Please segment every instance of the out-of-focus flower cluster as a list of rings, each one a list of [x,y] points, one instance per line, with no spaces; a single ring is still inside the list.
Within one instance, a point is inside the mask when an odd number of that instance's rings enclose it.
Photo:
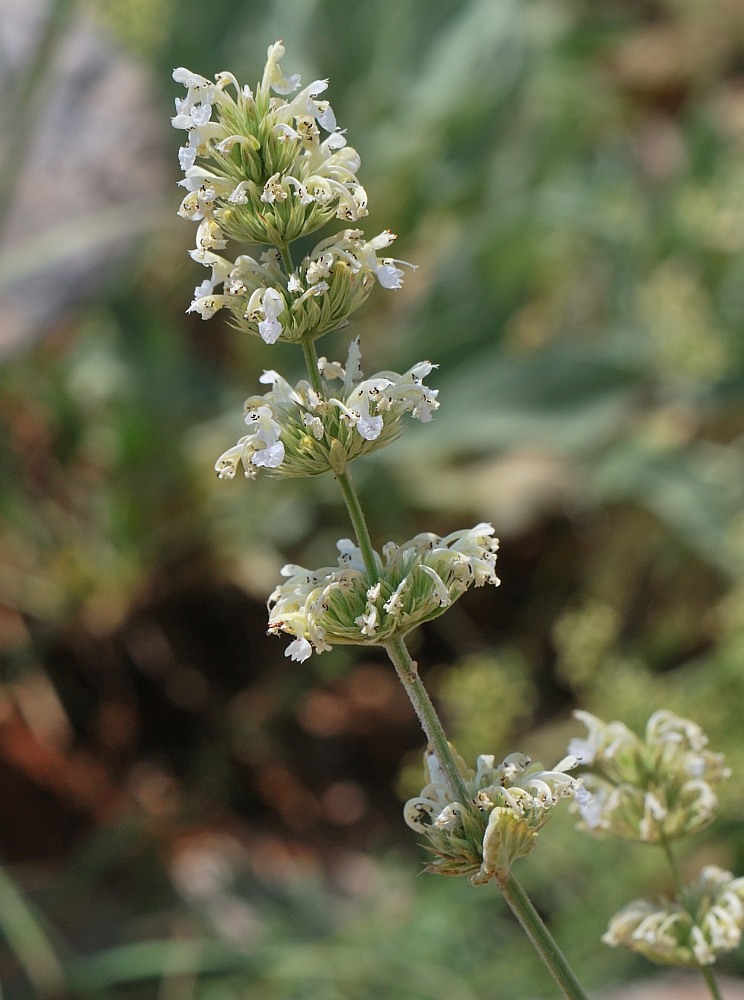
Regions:
[[[592,770],[582,776],[590,797],[575,803],[581,817],[580,828],[599,836],[606,834],[663,847],[673,865],[670,843],[706,827],[714,818],[718,802],[715,789],[730,773],[722,755],[707,749],[708,738],[697,724],[664,709],[651,715],[643,738],[637,736],[619,721],[607,723],[584,711],[574,713],[587,727],[587,737],[570,741],[568,750]],[[680,888],[677,898],[659,903],[643,899],[633,900],[612,918],[602,941],[612,946],[622,945],[658,963],[680,966],[702,967],[714,963],[717,957],[739,945],[744,924],[744,880],[714,866],[704,868],[695,884]]]
[[[186,193],[178,214],[198,224],[193,259],[211,269],[210,277],[196,287],[190,309],[206,320],[225,307],[234,325],[262,337],[265,341],[313,339],[341,325],[366,298],[376,279],[385,288],[396,289],[403,281],[402,261],[378,255],[396,239],[388,230],[368,241],[359,229],[347,229],[318,243],[297,267],[290,267],[285,253],[290,242],[314,232],[334,218],[353,223],[367,215],[367,195],[356,176],[361,158],[346,142],[328,102],[318,99],[329,81],[318,79],[289,99],[300,84],[299,76],[285,77],[279,64],[285,49],[279,41],[270,47],[263,77],[254,94],[248,86],[241,86],[231,73],[219,73],[214,81],[180,67],[173,77],[187,88],[186,97],[177,100],[173,126],[188,131],[188,143],[178,152]],[[273,247],[256,259],[244,254],[232,260],[220,254],[230,240]]]
[[[684,900],[676,900],[660,905],[641,899],[632,901],[612,918],[602,941],[612,946],[622,945],[658,963],[694,967],[713,964],[718,956],[739,947],[744,925],[744,878],[736,878],[729,872],[714,866],[708,866],[703,869],[697,882],[686,891]]]
[[[718,802],[715,789],[730,774],[722,755],[707,749],[707,737],[698,725],[663,709],[653,714],[648,722],[644,738],[640,738],[619,721],[606,723],[587,712],[579,711],[574,715],[587,726],[587,737],[571,740],[567,751],[592,770],[582,777],[591,799],[577,803],[582,829],[599,836],[611,835],[634,841],[665,844],[698,831],[713,821]]]
[[[259,381],[272,386],[271,391],[246,399],[245,420],[251,430],[217,460],[215,468],[220,478],[232,479],[241,463],[247,478],[255,478],[260,468],[264,468],[279,476],[312,476],[331,470],[339,472],[353,459],[386,445],[402,431],[402,418],[408,413],[422,422],[428,421],[439,405],[436,398],[439,392],[425,386],[422,381],[435,367],[429,362],[420,362],[403,374],[385,370],[365,380],[360,365],[359,343],[355,340],[351,343],[346,366],[320,358],[319,368],[328,391],[323,399],[305,379],[293,387],[274,371],[266,371]]]
[[[360,549],[346,538],[338,542],[339,556],[338,565],[312,570],[289,564],[281,570],[287,581],[276,588],[269,598],[269,633],[284,632],[295,637],[285,652],[293,660],[304,661],[314,650],[319,653],[328,650],[335,644],[383,644],[440,615],[471,586],[498,585],[495,569],[497,544],[491,524],[481,523],[470,529],[459,530],[443,537],[430,533],[422,533],[399,545],[389,541],[375,557],[378,571],[376,580],[369,580]]]
[[[428,752],[424,757],[424,768],[427,782],[419,795],[405,803],[404,814],[406,822],[413,830],[426,835],[433,857],[428,866],[429,870],[443,875],[467,875],[475,885],[507,875],[514,861],[530,852],[541,828],[546,824],[558,802],[566,797],[581,801],[587,796],[580,781],[568,774],[579,762],[573,757],[566,757],[551,770],[543,770],[522,753],[512,753],[497,765],[493,755],[479,755],[475,770],[468,769],[460,757],[456,758],[469,798],[464,802],[456,801],[435,756]]]

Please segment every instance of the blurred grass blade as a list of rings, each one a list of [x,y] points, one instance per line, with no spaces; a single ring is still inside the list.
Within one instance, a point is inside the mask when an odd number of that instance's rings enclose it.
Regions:
[[[166,972],[169,976],[199,975],[241,971],[252,965],[250,957],[232,950],[214,941],[204,940],[175,941],[167,939],[144,941],[103,951],[89,957],[75,960],[68,968],[68,981],[74,990],[94,993],[105,986],[121,983],[161,979]]]
[[[38,36],[34,50],[26,58],[18,81],[9,80],[10,72],[0,79],[5,93],[9,88],[14,113],[10,118],[11,127],[5,134],[4,148],[0,153],[0,237],[3,232],[10,212],[13,207],[13,194],[24,168],[26,155],[43,107],[43,99],[59,44],[75,7],[74,0],[54,0]]]
[[[0,867],[0,930],[32,983],[40,995],[59,993],[64,985],[65,979],[62,966],[31,905],[4,869]]]

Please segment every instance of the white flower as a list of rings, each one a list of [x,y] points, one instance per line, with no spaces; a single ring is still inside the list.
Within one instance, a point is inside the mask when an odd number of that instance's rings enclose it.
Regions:
[[[274,288],[267,288],[261,300],[261,305],[265,318],[258,325],[259,334],[267,344],[274,344],[282,332],[282,327],[278,320],[285,308],[284,298]]]
[[[285,650],[285,656],[297,662],[304,662],[312,653],[312,646],[306,639],[301,637],[293,641]]]
[[[210,218],[203,218],[197,230],[196,243],[197,250],[201,250],[205,251],[225,248],[227,244],[221,229],[217,222]]]
[[[228,303],[228,297],[223,295],[214,295],[208,293],[209,282],[205,282],[195,288],[195,297],[186,312],[188,313],[195,312],[199,314],[203,320],[207,320]]]
[[[279,173],[274,173],[266,182],[261,195],[260,200],[268,204],[271,204],[278,200],[283,201],[287,199],[287,194],[281,182]]]
[[[379,283],[384,288],[393,290],[402,287],[404,275],[404,271],[394,265],[398,264],[403,264],[412,270],[416,270],[416,266],[408,262],[390,258],[385,258],[376,266],[376,272]]]
[[[355,623],[360,627],[361,634],[367,636],[373,636],[377,630],[379,622],[379,614],[377,608],[373,605],[368,608],[363,615],[359,616],[355,619]]]
[[[192,147],[181,147],[178,152],[179,164],[184,171],[185,171],[194,165],[197,155],[196,149]]]
[[[267,48],[267,60],[260,88],[266,93],[270,89],[281,95],[292,93],[300,84],[300,74],[295,74],[288,78],[284,76],[279,65],[279,60],[285,55],[285,49],[280,40]]]
[[[284,445],[280,442],[275,442],[262,449],[258,450],[253,454],[252,459],[253,464],[259,467],[270,468],[276,468],[281,465],[285,454]]]
[[[284,446],[280,440],[281,427],[273,418],[271,408],[267,406],[259,406],[248,411],[244,420],[252,432],[240,439],[235,446],[227,451],[217,461],[214,467],[221,479],[231,479],[235,476],[238,464],[242,462],[247,478],[255,478],[258,468],[278,468],[284,459]]]

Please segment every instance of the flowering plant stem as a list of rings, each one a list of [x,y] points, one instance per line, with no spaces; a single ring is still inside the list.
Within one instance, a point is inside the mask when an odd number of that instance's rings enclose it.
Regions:
[[[713,999],[714,1000],[723,1000],[723,999],[719,991],[711,969],[709,966],[700,966],[699,971],[705,982]]]
[[[402,684],[411,702],[432,750],[435,754],[446,778],[452,794],[457,801],[465,802],[469,801],[469,796],[441,722],[419,675],[416,662],[412,659],[403,639],[398,636],[384,646],[389,657],[395,667]]]
[[[338,472],[335,477],[342,492],[357,541],[371,585],[378,579],[379,571],[363,511],[349,472]]]
[[[524,890],[510,872],[502,877],[497,877],[497,882],[506,901],[566,998],[570,1000],[587,1000],[587,996],[562,952],[545,925]]]
[[[398,636],[383,645],[409,698],[432,750],[435,754],[445,776],[454,799],[466,804],[470,797],[440,719],[418,672],[417,665],[412,658],[403,638]],[[497,880],[503,896],[536,950],[568,1000],[586,1000],[586,995],[568,962],[524,891],[510,871]],[[343,473],[336,475],[355,531],[359,547],[363,555],[366,569],[372,581],[378,574],[366,521],[350,475]]]
[[[319,395],[323,396],[323,386],[322,381],[318,367],[318,357],[314,341],[308,337],[304,337],[301,341],[307,367],[311,384],[313,388]]]
[[[417,668],[402,638],[384,645],[406,691],[429,742],[449,783],[452,794],[459,801],[468,802],[468,796],[453,753],[435,709],[418,674]],[[512,874],[508,873],[497,880],[503,896],[536,950],[568,1000],[586,1000],[586,995],[568,962],[524,891]]]

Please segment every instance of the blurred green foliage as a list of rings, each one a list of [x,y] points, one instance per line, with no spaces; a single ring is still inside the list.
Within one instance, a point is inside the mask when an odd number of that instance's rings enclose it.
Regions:
[[[575,705],[640,728],[652,710],[666,706],[701,723],[739,776],[744,769],[741,715],[744,692],[744,9],[736,0],[407,0],[284,0],[89,1],[65,20],[54,6],[46,46],[91,23],[150,81],[175,184],[178,137],[168,126],[176,64],[210,75],[225,68],[254,83],[270,42],[284,38],[287,68],[331,79],[329,97],[361,158],[371,209],[367,229],[399,232],[398,253],[420,266],[400,293],[374,296],[354,323],[370,371],[434,359],[442,406],[435,421],[354,468],[377,541],[490,519],[502,538],[499,593],[472,596],[413,640],[418,658],[465,753],[525,750],[548,765],[563,754]],[[218,484],[210,466],[241,430],[241,405],[263,367],[297,374],[302,359],[184,315],[196,275],[174,189],[158,193],[151,224],[102,290],[49,322],[37,344],[5,360],[0,391],[0,581],[2,850],[10,866],[0,888],[2,996],[257,1000],[454,997],[554,995],[494,891],[416,875],[421,860],[399,818],[395,775],[421,752],[415,722],[383,663],[341,651],[299,670],[264,635],[263,603],[284,561],[326,564],[338,536],[348,534],[331,480]],[[520,874],[588,986],[597,988],[647,973],[645,966],[598,943],[610,914],[634,894],[670,888],[653,851],[577,838],[568,815],[552,824]],[[743,799],[735,776],[714,829],[688,846],[690,871],[709,860],[744,873]],[[1,251],[6,276],[43,267],[75,249],[49,242]],[[18,118],[4,140],[23,152],[32,117]],[[25,109],[44,77],[18,73]],[[345,355],[346,333],[323,341],[328,357]],[[741,952],[725,964],[743,974]]]

